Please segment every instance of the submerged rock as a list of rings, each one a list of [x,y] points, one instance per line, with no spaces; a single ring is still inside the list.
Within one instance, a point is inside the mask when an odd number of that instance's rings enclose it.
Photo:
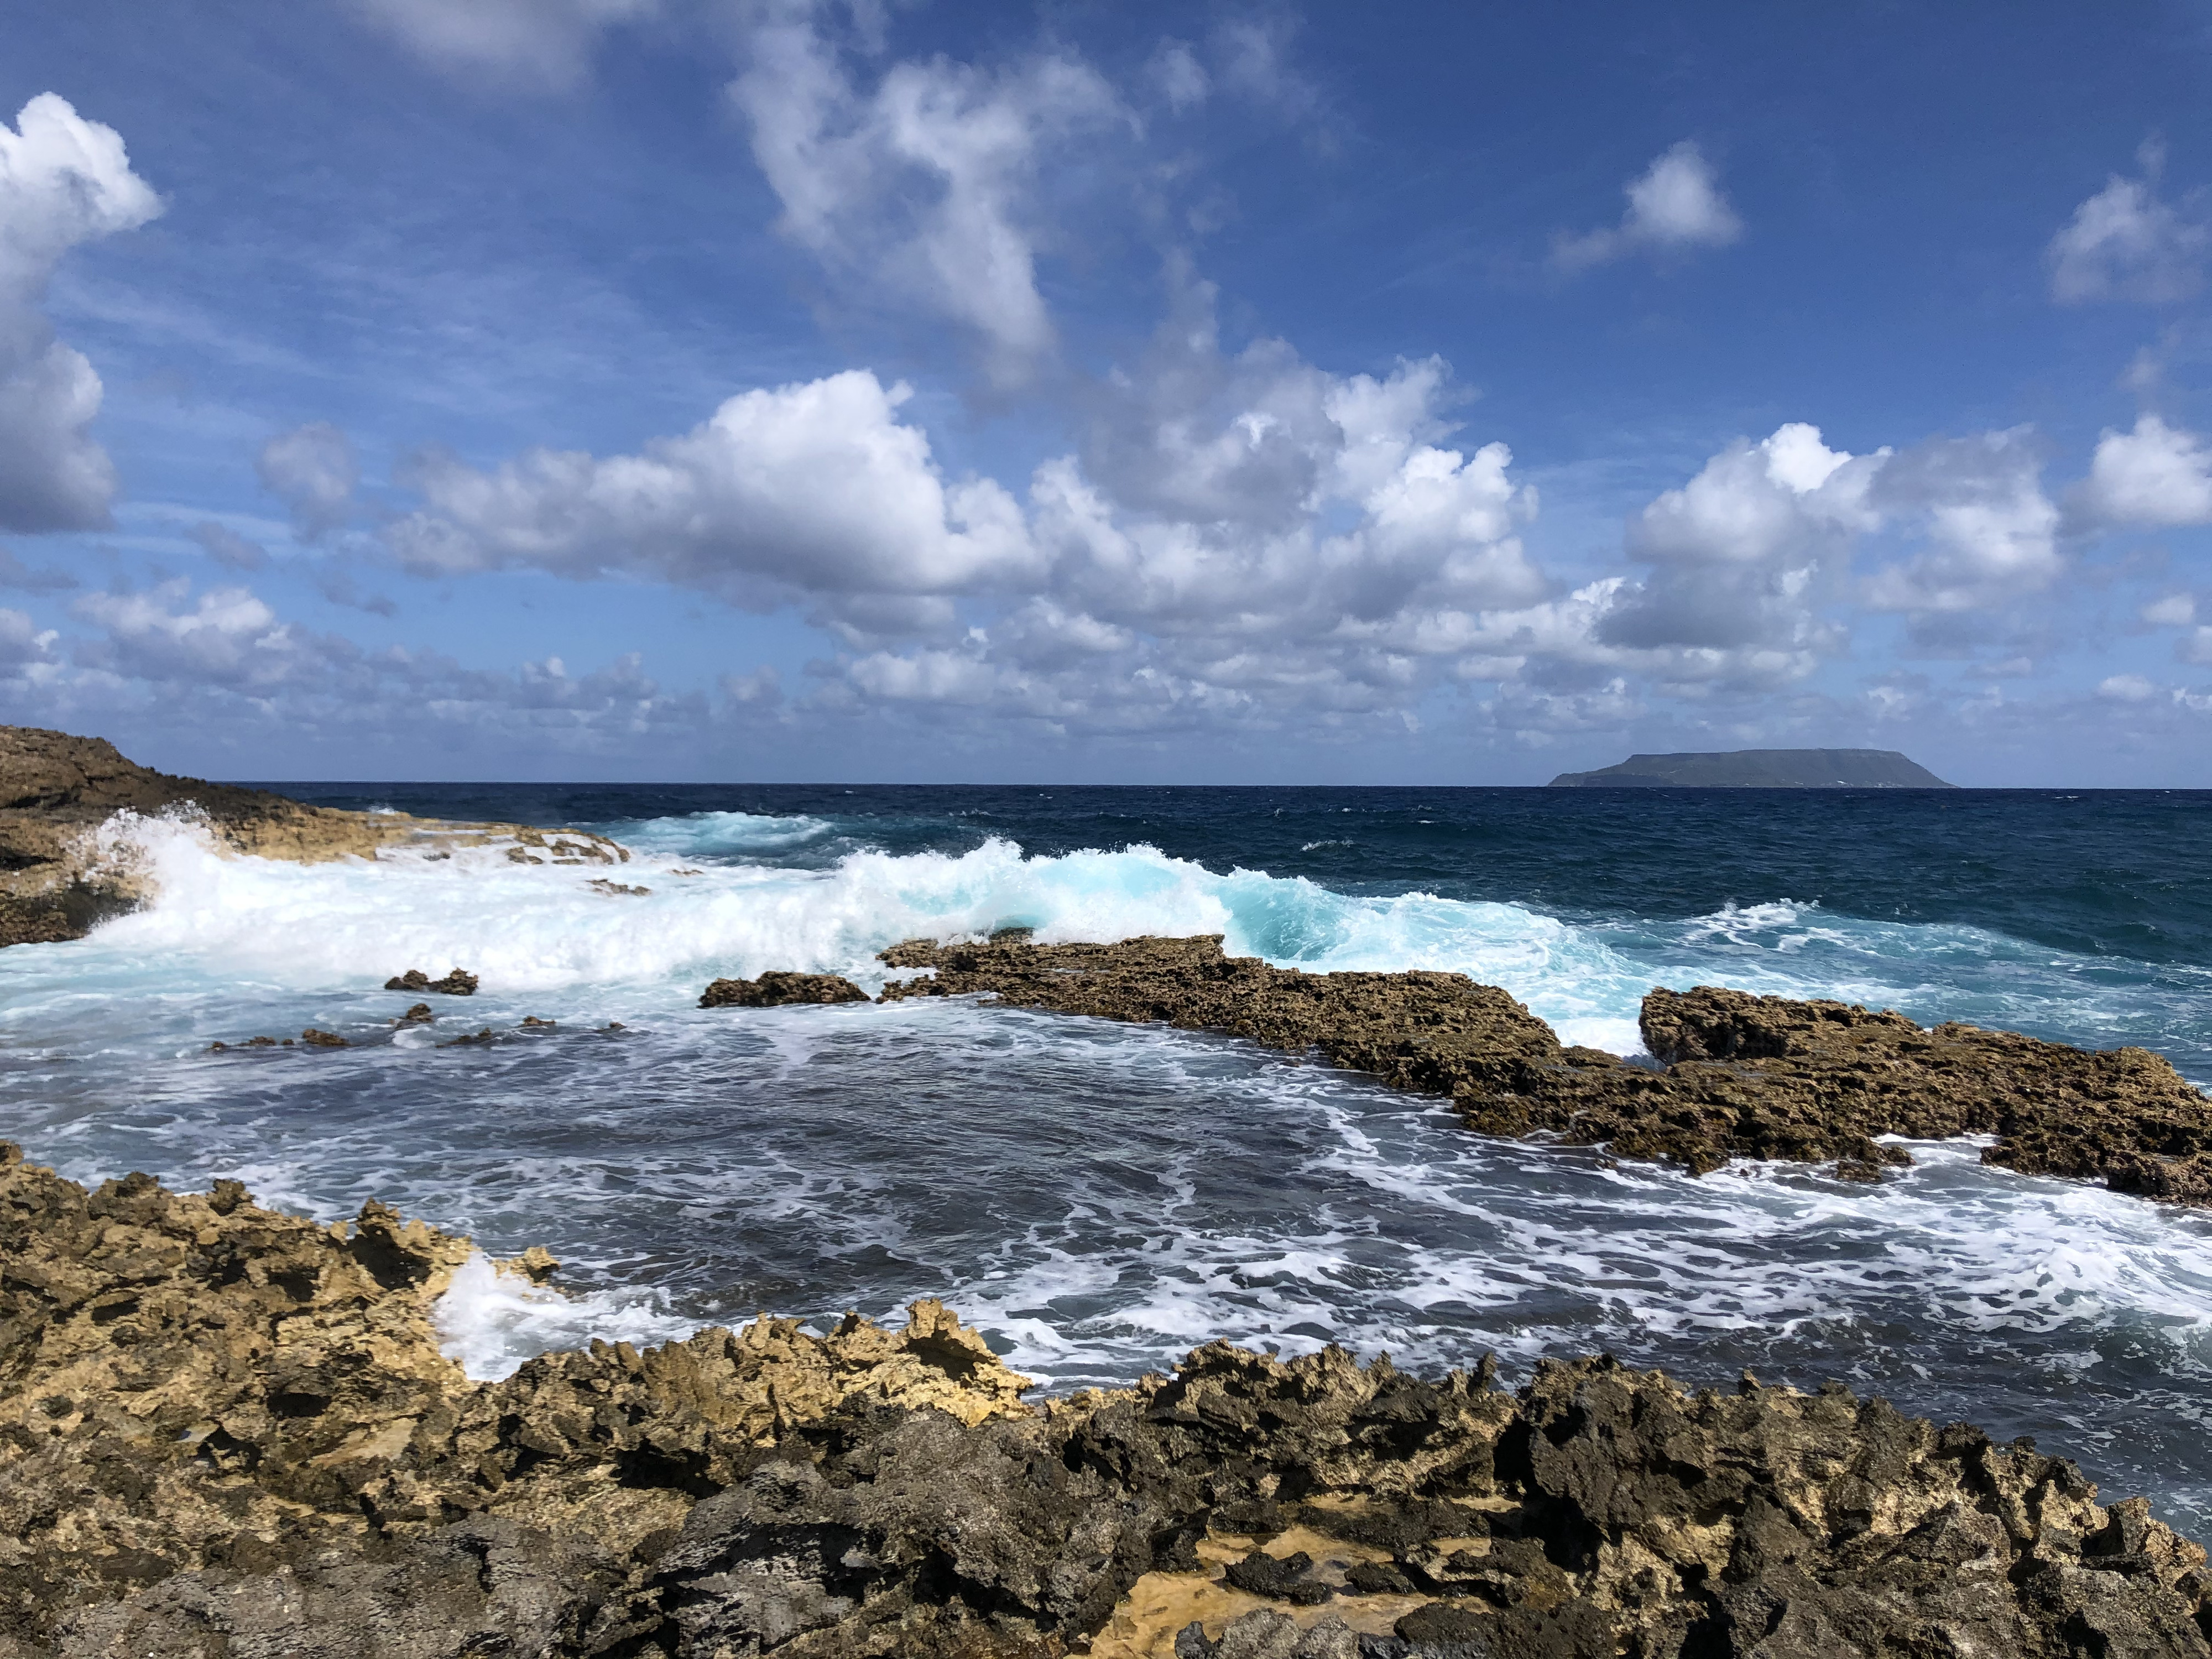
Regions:
[[[717,978],[706,988],[697,1005],[701,1009],[729,1006],[763,1007],[801,1004],[840,1004],[869,1000],[867,994],[840,975],[770,970],[754,980]]]
[[[1830,1163],[1846,1178],[1868,1179],[1910,1156],[1875,1137],[1997,1136],[1984,1161],[2025,1171],[2103,1181],[2111,1188],[2184,1204],[2212,1205],[2212,1103],[2160,1057],[2137,1047],[2096,1052],[1954,1023],[1926,1030],[1902,1015],[1832,1001],[1800,1002],[1713,988],[1649,993],[1639,1024],[1658,1070],[1589,1048],[1568,1046],[1504,991],[1444,972],[1309,974],[1223,955],[1220,936],[1134,939],[1109,945],[905,942],[881,954],[891,967],[933,969],[933,977],[891,981],[883,999],[987,993],[1020,1006],[1224,1031],[1371,1073],[1396,1086],[1447,1097],[1472,1128],[1507,1137],[1538,1133],[1706,1172],[1736,1157]]]
[[[1286,1363],[1216,1343],[1133,1389],[1025,1407],[1023,1383],[942,1305],[924,1300],[896,1332],[849,1316],[824,1336],[777,1318],[641,1351],[620,1343],[534,1358],[503,1382],[475,1383],[439,1351],[432,1310],[470,1246],[375,1205],[331,1228],[258,1208],[233,1181],[204,1195],[172,1194],[143,1175],[86,1190],[0,1150],[0,1655],[670,1656],[1155,1656],[1551,1655],[2208,1655],[2205,1555],[2133,1500],[2106,1507],[2071,1463],[1959,1426],[1940,1429],[1843,1389],[1698,1391],[1598,1358],[1543,1365],[1517,1395],[1495,1387],[1493,1366],[1427,1381],[1332,1349]],[[541,1251],[515,1267],[536,1279],[553,1269]]]

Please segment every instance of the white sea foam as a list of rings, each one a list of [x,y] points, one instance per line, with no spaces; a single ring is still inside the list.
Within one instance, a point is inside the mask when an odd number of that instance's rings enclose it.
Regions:
[[[488,1256],[478,1251],[458,1269],[432,1311],[441,1352],[475,1381],[496,1381],[511,1375],[528,1358],[540,1353],[580,1347],[593,1339],[645,1345],[681,1340],[699,1328],[699,1323],[667,1314],[647,1295],[603,1291],[572,1297],[515,1273],[501,1272]]]
[[[466,965],[505,994],[632,989],[665,1004],[668,984],[782,968],[843,974],[872,988],[885,977],[875,952],[905,937],[960,938],[1020,925],[1047,943],[1219,933],[1228,950],[1312,970],[1436,969],[1505,987],[1570,1041],[1632,1054],[1641,1051],[1636,1013],[1652,983],[1725,982],[1755,991],[1952,1011],[2004,1024],[2010,1004],[1961,1005],[1955,988],[1928,984],[1930,963],[2005,963],[2053,955],[1972,927],[1875,922],[1826,915],[1814,905],[1779,899],[1671,924],[1585,927],[1513,904],[1426,894],[1345,895],[1309,880],[1237,868],[1222,875],[1146,844],[1036,857],[997,837],[963,854],[854,851],[818,870],[742,862],[690,865],[702,839],[763,848],[830,835],[826,821],[722,813],[654,822],[631,833],[635,855],[617,874],[645,896],[594,889],[603,867],[516,865],[495,848],[302,866],[224,855],[191,823],[141,820],[111,832],[118,855],[137,860],[159,890],[155,904],[102,927],[48,989],[141,964],[191,965],[208,980],[318,993],[365,988],[400,968]],[[2095,1030],[2097,986],[2081,975],[2088,1029]]]

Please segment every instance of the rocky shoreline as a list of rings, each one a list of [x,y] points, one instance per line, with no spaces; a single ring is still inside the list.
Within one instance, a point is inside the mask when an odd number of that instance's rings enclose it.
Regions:
[[[438,1351],[437,1301],[470,1246],[371,1202],[355,1222],[328,1226],[261,1209],[233,1182],[189,1196],[136,1175],[88,1193],[8,1147],[0,1165],[0,1656],[1681,1656],[2212,1654],[2204,1553],[2131,1501],[2105,1506],[2071,1462],[1959,1425],[1938,1427],[1833,1385],[1810,1395],[1744,1379],[1723,1393],[1593,1358],[1543,1364],[1517,1392],[1498,1388],[1493,1365],[1425,1380],[1331,1349],[1287,1363],[1216,1343],[1130,1389],[1025,1405],[1023,1382],[945,1308],[922,1301],[900,1331],[849,1316],[823,1335],[777,1318],[639,1352],[623,1343],[539,1357],[503,1382],[474,1383]],[[555,1265],[535,1251],[505,1269],[543,1279]]]
[[[104,844],[99,832],[118,813],[184,815],[204,826],[217,846],[230,852],[294,862],[316,863],[404,849],[431,856],[466,847],[502,846],[516,863],[628,863],[628,851],[597,834],[507,824],[448,823],[393,812],[364,813],[307,805],[274,793],[163,774],[129,761],[106,741],[37,728],[0,726],[0,946],[81,939],[100,921],[137,907],[148,895],[147,877],[127,854]]]

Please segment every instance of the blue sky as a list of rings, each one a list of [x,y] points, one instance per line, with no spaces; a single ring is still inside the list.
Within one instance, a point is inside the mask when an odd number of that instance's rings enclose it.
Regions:
[[[1643,750],[1802,744],[1894,746],[1969,784],[2212,784],[2212,5],[1144,7],[738,3],[729,0],[353,0],[167,7],[15,8],[0,65],[0,719],[103,733],[150,763],[221,776],[1525,783]]]

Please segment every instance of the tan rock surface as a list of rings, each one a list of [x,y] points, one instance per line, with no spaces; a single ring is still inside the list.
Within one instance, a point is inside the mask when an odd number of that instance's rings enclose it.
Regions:
[[[356,1224],[330,1227],[259,1209],[234,1186],[182,1196],[137,1176],[90,1192],[0,1152],[0,1654],[4,1659],[307,1655],[327,1659],[465,1659],[465,1656],[905,1656],[1215,1655],[1215,1659],[1466,1654],[1814,1659],[1832,1655],[2208,1655],[2205,1554],[2131,1501],[2106,1507],[2072,1464],[1957,1426],[1941,1430],[1833,1385],[1813,1396],[1746,1382],[1725,1396],[1596,1359],[1544,1365],[1517,1395],[1496,1388],[1492,1365],[1430,1382],[1332,1348],[1288,1363],[1215,1343],[1135,1388],[1024,1408],[1020,1382],[940,1304],[923,1301],[896,1333],[849,1318],[825,1338],[770,1318],[640,1352],[623,1343],[536,1358],[504,1382],[473,1384],[437,1352],[429,1310],[469,1246],[372,1203]],[[533,1251],[516,1268],[542,1279],[554,1264]]]

